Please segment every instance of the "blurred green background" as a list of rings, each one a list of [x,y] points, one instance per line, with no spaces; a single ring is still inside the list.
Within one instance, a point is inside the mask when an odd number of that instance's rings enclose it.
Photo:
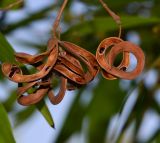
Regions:
[[[55,121],[55,126],[61,118],[61,124],[56,127],[57,132],[53,131],[50,136],[50,140],[45,143],[66,143],[160,143],[160,11],[160,0],[121,0],[117,1],[109,0],[105,0],[109,7],[121,17],[122,23],[122,38],[140,45],[146,55],[145,68],[142,74],[134,80],[131,81],[119,79],[111,81],[103,78],[100,74],[89,84],[73,92],[68,92],[61,106],[59,105],[52,108],[47,98],[45,100]],[[52,25],[56,16],[57,11],[64,0],[52,1],[25,0],[23,4],[9,11],[0,11],[0,30],[2,34],[0,34],[0,63],[7,61],[14,62],[13,50],[27,52],[32,54],[42,52],[46,50],[46,44],[51,35]],[[112,19],[106,12],[97,0],[69,0],[61,21],[61,40],[69,41],[81,46],[86,49],[95,54],[99,43],[105,38],[118,35],[118,27]],[[49,131],[45,128],[34,131],[30,130],[30,126],[39,120],[43,117],[34,113],[38,111],[35,106],[23,107],[17,104],[16,99],[16,85],[6,79],[0,70],[0,84],[1,88],[0,99],[0,143],[21,142],[26,143],[23,141],[18,141],[19,136],[26,134],[28,129],[33,136],[33,138],[28,138],[28,142],[32,143],[37,136],[42,132],[44,136]],[[3,8],[16,0],[0,0],[0,8]],[[19,128],[25,124],[28,124],[21,130],[21,134],[15,135],[16,128]],[[131,55],[131,69],[136,65],[136,61],[133,55]],[[59,85],[56,80],[54,89],[57,90]],[[31,72],[35,71],[31,67],[27,67]],[[44,113],[44,118],[48,115],[50,113]],[[44,119],[41,124],[46,124]],[[38,140],[41,143],[46,141]],[[60,108],[57,112],[55,108]],[[7,116],[9,114],[9,121]],[[9,43],[5,40],[8,39]],[[2,90],[8,90],[5,92]],[[53,116],[59,116],[56,118]],[[52,128],[48,126],[47,128]]]

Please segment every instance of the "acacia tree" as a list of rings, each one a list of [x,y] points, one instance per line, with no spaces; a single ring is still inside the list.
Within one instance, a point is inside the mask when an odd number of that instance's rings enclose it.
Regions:
[[[142,1],[136,2],[133,0],[125,0],[116,2],[112,1],[107,2],[109,6],[121,16],[122,26],[122,34],[120,34],[122,39],[134,41],[135,37],[133,36],[139,37],[139,43],[146,56],[145,63],[145,68],[141,76],[131,81],[127,81],[119,79],[113,80],[106,80],[99,74],[96,79],[89,84],[84,85],[80,88],[76,89],[76,96],[61,130],[55,142],[63,142],[68,141],[77,133],[86,135],[85,142],[127,142],[125,139],[128,137],[128,142],[154,142],[160,142],[160,127],[154,130],[153,134],[145,140],[141,140],[139,136],[140,129],[147,113],[150,111],[154,112],[158,117],[160,112],[158,98],[159,94],[159,71],[160,61],[159,57],[160,51],[158,47],[160,44],[158,40],[160,28],[159,25],[160,21],[158,11],[160,1]],[[64,26],[61,26],[62,30],[55,28],[61,31],[61,39],[75,43],[78,45],[82,46],[91,53],[95,54],[100,41],[107,37],[112,37],[117,35],[118,27],[112,19],[97,1],[82,0],[77,2],[83,5],[84,9],[80,14],[76,15],[73,11],[75,5],[74,1],[69,1],[64,11],[62,22]],[[17,5],[19,2],[14,3],[14,0],[7,1],[3,0],[0,4],[2,8],[2,14],[0,22],[1,26],[0,43],[0,59],[1,63],[8,62],[16,64],[13,48],[8,42],[4,36],[9,35],[20,28],[26,27],[36,21],[49,19],[48,13],[51,12],[57,11],[57,8],[63,3],[60,1],[43,9],[32,13],[27,17],[15,23],[7,23],[7,13],[10,12],[11,8],[21,9],[25,9],[25,1],[21,6]],[[14,110],[16,102],[16,88],[8,95],[8,98],[1,102],[0,109],[0,125],[1,127],[0,142],[15,142],[10,125],[7,117],[7,113],[14,113],[16,120],[15,124],[20,125],[28,120],[37,108],[42,114],[51,127],[55,126],[48,108],[43,99],[34,106],[29,106],[24,109],[22,108],[20,111]],[[32,48],[36,48],[39,52],[43,52],[46,50],[47,40],[51,37],[49,32],[45,34],[43,40],[39,39],[37,43],[23,41],[22,46],[28,45]],[[153,70],[155,74],[151,78],[152,80],[156,74],[156,77],[155,83],[149,86],[147,80]],[[117,125],[112,132],[109,128],[116,116],[117,120]],[[35,70],[34,68],[28,71],[28,68],[22,64],[21,67],[26,74],[29,72],[33,73]],[[57,78],[52,81],[54,90],[59,86]],[[0,79],[2,84],[7,80],[1,70]],[[115,65],[119,64],[123,55],[119,55],[116,60]],[[129,129],[133,124],[133,128],[129,137],[128,135]],[[85,132],[84,131],[84,124],[86,123]],[[47,31],[52,31],[49,27]],[[86,97],[91,98],[88,101]],[[21,56],[17,55],[21,58],[25,55]],[[77,59],[73,59],[73,63]],[[50,27],[53,26],[51,22]]]

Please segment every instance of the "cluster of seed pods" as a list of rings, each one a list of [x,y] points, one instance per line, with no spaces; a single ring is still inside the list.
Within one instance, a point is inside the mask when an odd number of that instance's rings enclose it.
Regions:
[[[129,79],[133,79],[137,77],[142,71],[144,67],[145,56],[142,50],[136,45],[132,43],[121,39],[116,37],[110,37],[103,40],[98,47],[96,52],[96,56],[91,53],[83,48],[74,44],[70,42],[58,40],[60,39],[55,36],[49,40],[48,43],[46,52],[36,55],[31,55],[24,53],[15,53],[15,59],[22,64],[26,64],[34,66],[38,72],[28,75],[24,74],[22,70],[16,65],[8,63],[2,63],[2,71],[5,76],[12,81],[18,83],[17,98],[18,102],[22,105],[26,106],[38,103],[46,94],[53,105],[57,104],[61,102],[64,97],[66,90],[74,90],[78,87],[80,87],[87,84],[95,78],[100,70],[104,78],[111,80],[118,78]],[[129,57],[129,53],[134,54],[137,60],[137,65],[133,71],[127,72],[127,69],[130,63]],[[58,94],[56,96],[52,88],[52,81],[55,76],[59,78],[61,82]],[[56,20],[54,24],[54,35],[56,35],[56,30],[59,24],[60,18],[63,10],[68,0],[64,0],[64,2],[59,12]],[[123,53],[123,57],[121,62],[119,66],[115,67],[114,64],[117,55],[122,52]],[[112,15],[118,19],[111,10],[109,10],[110,15]],[[103,6],[107,9],[102,0],[98,0],[103,4]],[[30,94],[29,90],[32,89]]]
[[[55,39],[51,39],[48,43],[48,47],[47,51],[41,54],[35,55],[31,55],[24,53],[16,53],[15,56],[16,60],[24,64],[28,64],[33,66],[37,69],[37,73],[29,75],[25,75],[22,71],[18,66],[7,63],[2,63],[2,70],[5,76],[6,76],[11,80],[18,83],[18,102],[23,105],[29,105],[34,104],[38,102],[47,94],[50,100],[53,104],[57,104],[61,102],[65,94],[65,90],[73,90],[78,87],[85,85],[94,79],[98,73],[101,68],[102,75],[107,79],[113,80],[114,78],[132,79],[136,78],[142,71],[144,66],[144,55],[142,51],[138,46],[134,44],[120,39],[115,37],[111,37],[103,40],[100,44],[98,48],[96,53],[96,57],[91,53],[80,47],[72,43]],[[52,79],[55,75],[60,78],[61,82],[59,93],[55,96],[54,92],[52,90]],[[133,53],[137,60],[137,65],[135,69],[131,72],[127,72],[126,70],[130,63],[129,60],[129,53]],[[113,65],[116,55],[121,52],[123,52],[123,58],[121,63],[117,68]],[[33,93],[26,95],[28,96],[22,94],[26,93],[32,87],[36,88]],[[109,52],[106,53],[108,47],[112,46]],[[48,60],[44,61],[45,57]]]
[[[94,55],[82,48],[72,43],[64,41],[60,41],[57,39],[51,39],[48,43],[48,47],[47,51],[41,54],[37,55],[31,55],[24,53],[16,53],[15,56],[16,60],[24,64],[28,64],[33,66],[37,69],[37,73],[29,75],[24,75],[21,70],[18,66],[7,63],[2,63],[2,70],[5,76],[6,76],[11,80],[19,84],[18,91],[18,102],[23,105],[30,105],[39,102],[47,93],[50,100],[54,104],[58,104],[63,98],[67,89],[72,90],[79,86],[84,85],[94,79],[97,74],[99,70],[99,66]],[[55,74],[60,77],[61,81],[60,89],[58,95],[55,96],[52,90],[51,86],[52,82],[51,81]],[[26,96],[22,94],[26,93],[32,87],[37,88],[33,93]],[[47,58],[46,62],[44,63],[44,58]]]

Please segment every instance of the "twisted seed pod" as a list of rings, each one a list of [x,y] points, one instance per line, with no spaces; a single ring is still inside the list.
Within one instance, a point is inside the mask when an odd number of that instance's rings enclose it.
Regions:
[[[66,66],[61,66],[58,64],[55,65],[54,69],[60,73],[65,76],[69,79],[77,84],[81,85],[86,84],[92,80],[94,79],[94,78],[97,74],[99,70],[99,68],[98,64],[94,55],[82,48],[72,43],[64,41],[59,41],[60,46],[63,48],[64,48],[64,50],[72,55],[80,61],[86,65],[87,69],[87,72],[83,71],[83,75],[82,77],[81,73],[72,72],[71,68],[72,70],[71,64],[69,64]],[[81,70],[81,67],[78,69]],[[74,69],[73,71],[75,71]],[[67,56],[66,57],[67,59]],[[68,67],[70,68],[67,68]]]
[[[105,66],[107,60],[109,63],[108,55],[109,55],[112,48],[113,47],[124,40],[121,39],[116,37],[111,37],[109,38],[104,39],[101,43],[100,43],[96,52],[96,58],[100,66],[103,67]],[[129,53],[127,52],[123,52],[123,58],[120,64],[117,68],[120,70],[124,70],[127,69],[128,65],[129,67]],[[117,78],[111,73],[106,72],[106,70],[102,70],[102,73],[103,77],[109,80],[112,80]]]
[[[50,56],[49,55],[51,51],[52,50],[49,50],[45,52],[37,55],[32,55],[25,53],[16,53],[14,54],[15,56],[16,61],[26,64],[29,64],[27,63],[32,64],[42,61],[46,56]]]
[[[58,50],[57,46],[58,47],[57,39],[51,39],[49,40],[47,45],[48,49],[47,51],[40,54],[35,55],[31,55],[26,53],[15,53],[14,56],[15,54],[15,59],[19,62],[25,64],[29,64],[31,65],[39,62],[43,62],[44,58],[49,56],[50,54],[51,56],[51,50],[52,52],[53,48],[57,48]],[[54,58],[54,55],[52,55],[52,58]],[[57,51],[56,53],[58,53]],[[38,66],[37,68],[39,68]]]
[[[83,74],[83,70],[81,65],[77,59],[72,56],[68,53],[64,51],[62,52],[60,52],[57,59],[56,65],[58,65],[58,66],[63,68],[64,66],[73,72],[77,74],[82,76]],[[25,53],[25,55],[24,57],[24,53],[16,53],[15,55],[18,62],[25,63],[27,63],[35,67],[39,70],[41,70],[43,65],[45,64],[42,64],[43,59],[48,55],[43,53],[42,52],[41,56],[37,55],[37,56],[30,55]],[[66,89],[70,90],[74,90],[75,89],[77,85],[75,86],[72,82],[68,88]],[[37,65],[37,63],[35,63],[35,61],[39,63],[38,64],[39,67],[35,66]],[[54,69],[56,67],[53,67],[52,72],[55,72]],[[28,58],[30,59],[34,59],[32,60],[28,60]],[[41,65],[40,63],[41,61]],[[39,60],[36,60],[37,59]]]
[[[51,80],[52,76],[51,73],[48,77],[47,75],[47,79],[42,79],[42,81],[37,81],[31,82],[24,86],[20,86],[19,85],[17,94],[18,98],[18,103],[22,105],[27,106],[38,103],[48,92],[48,96],[51,102],[51,103],[55,105],[60,103],[64,97],[67,86],[67,79],[63,77],[61,77],[61,81],[60,89],[57,95],[55,97],[54,93],[51,88]],[[32,87],[37,88],[34,86],[39,86],[34,93],[29,94],[26,96],[22,95],[27,92],[27,90],[31,89]],[[41,70],[44,66],[43,64],[38,66],[35,65],[35,67],[39,70]],[[21,55],[19,53],[19,56],[23,56]]]
[[[42,70],[37,73],[30,75],[23,75],[22,73],[18,73],[15,71],[14,70],[14,65],[7,63],[2,64],[2,70],[3,74],[9,78],[11,80],[18,83],[27,82],[29,82],[41,79],[42,78],[45,76],[49,73],[56,62],[58,55],[58,45],[57,40],[55,40],[52,42],[53,44],[51,49],[46,63]],[[18,60],[22,62],[33,62],[33,63],[37,61],[37,57],[38,57],[38,61],[43,55],[34,56],[32,59],[31,56],[27,56],[27,53],[26,56],[22,55],[21,54],[21,59],[19,59],[20,57],[18,54],[16,55]],[[23,57],[25,58],[22,58]]]
[[[129,79],[130,80],[136,78],[142,71],[144,67],[145,56],[144,55],[143,51],[136,45],[130,42],[124,41],[121,42],[113,46],[108,55],[107,60],[105,58],[104,53],[102,54],[98,54],[97,58],[99,63],[103,69],[104,70],[108,73],[109,73],[117,77],[125,79]],[[120,52],[129,52],[135,55],[135,56],[137,60],[137,65],[135,69],[133,71],[129,72],[124,71],[119,69],[118,67],[114,67],[113,64],[116,57]]]
[[[54,105],[59,104],[63,99],[65,95],[65,93],[67,89],[67,79],[63,77],[61,77],[61,82],[59,91],[57,95],[55,97],[54,91],[53,93],[52,89],[49,90],[48,95],[50,102]]]
[[[58,57],[58,59],[56,65],[58,64],[59,66],[59,63],[67,68],[76,74],[82,76],[84,75],[84,72],[82,67],[79,61],[74,57],[67,52],[65,51],[64,51],[60,53]]]
[[[28,83],[26,86],[20,87],[18,89],[18,99],[17,99],[19,104],[24,105],[22,106],[27,106],[38,103],[45,95],[48,91],[49,90],[48,85],[51,83],[46,82],[42,81],[44,82],[39,82],[35,81],[35,82]],[[39,86],[34,93],[28,94],[27,96],[22,94],[26,93],[30,88],[31,88],[35,86]]]
[[[77,75],[78,76],[83,78],[84,74],[83,68],[81,64],[78,59],[73,56],[67,52],[65,51],[61,51],[59,54],[58,59],[56,63],[56,65],[55,65],[53,70],[57,71],[58,72],[56,69],[58,67],[60,69],[62,69],[60,74],[62,74],[63,76],[68,75],[69,75],[73,73]],[[67,80],[67,90],[75,90],[76,88],[82,86],[78,84],[72,81],[73,80],[68,78],[67,77],[69,77],[69,76],[65,77],[69,80]],[[66,74],[64,75],[63,75],[63,71]]]

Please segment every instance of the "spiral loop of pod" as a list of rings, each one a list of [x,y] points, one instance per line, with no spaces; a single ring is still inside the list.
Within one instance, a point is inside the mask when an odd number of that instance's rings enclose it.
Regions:
[[[143,52],[140,47],[130,42],[121,40],[114,37],[109,37],[111,38],[107,38],[101,42],[97,50],[96,55],[97,60],[99,64],[102,69],[102,75],[107,79],[121,78],[126,79],[131,79],[129,80],[136,78],[142,71],[144,67],[144,65],[145,57]],[[129,67],[130,62],[129,57],[129,53],[133,53],[137,60],[137,65],[133,71],[129,72],[127,70],[128,65]],[[123,51],[123,58],[119,66],[117,67],[116,68],[113,64],[116,57],[116,56]],[[111,46],[112,46],[109,52],[107,53],[106,54],[107,49]]]

